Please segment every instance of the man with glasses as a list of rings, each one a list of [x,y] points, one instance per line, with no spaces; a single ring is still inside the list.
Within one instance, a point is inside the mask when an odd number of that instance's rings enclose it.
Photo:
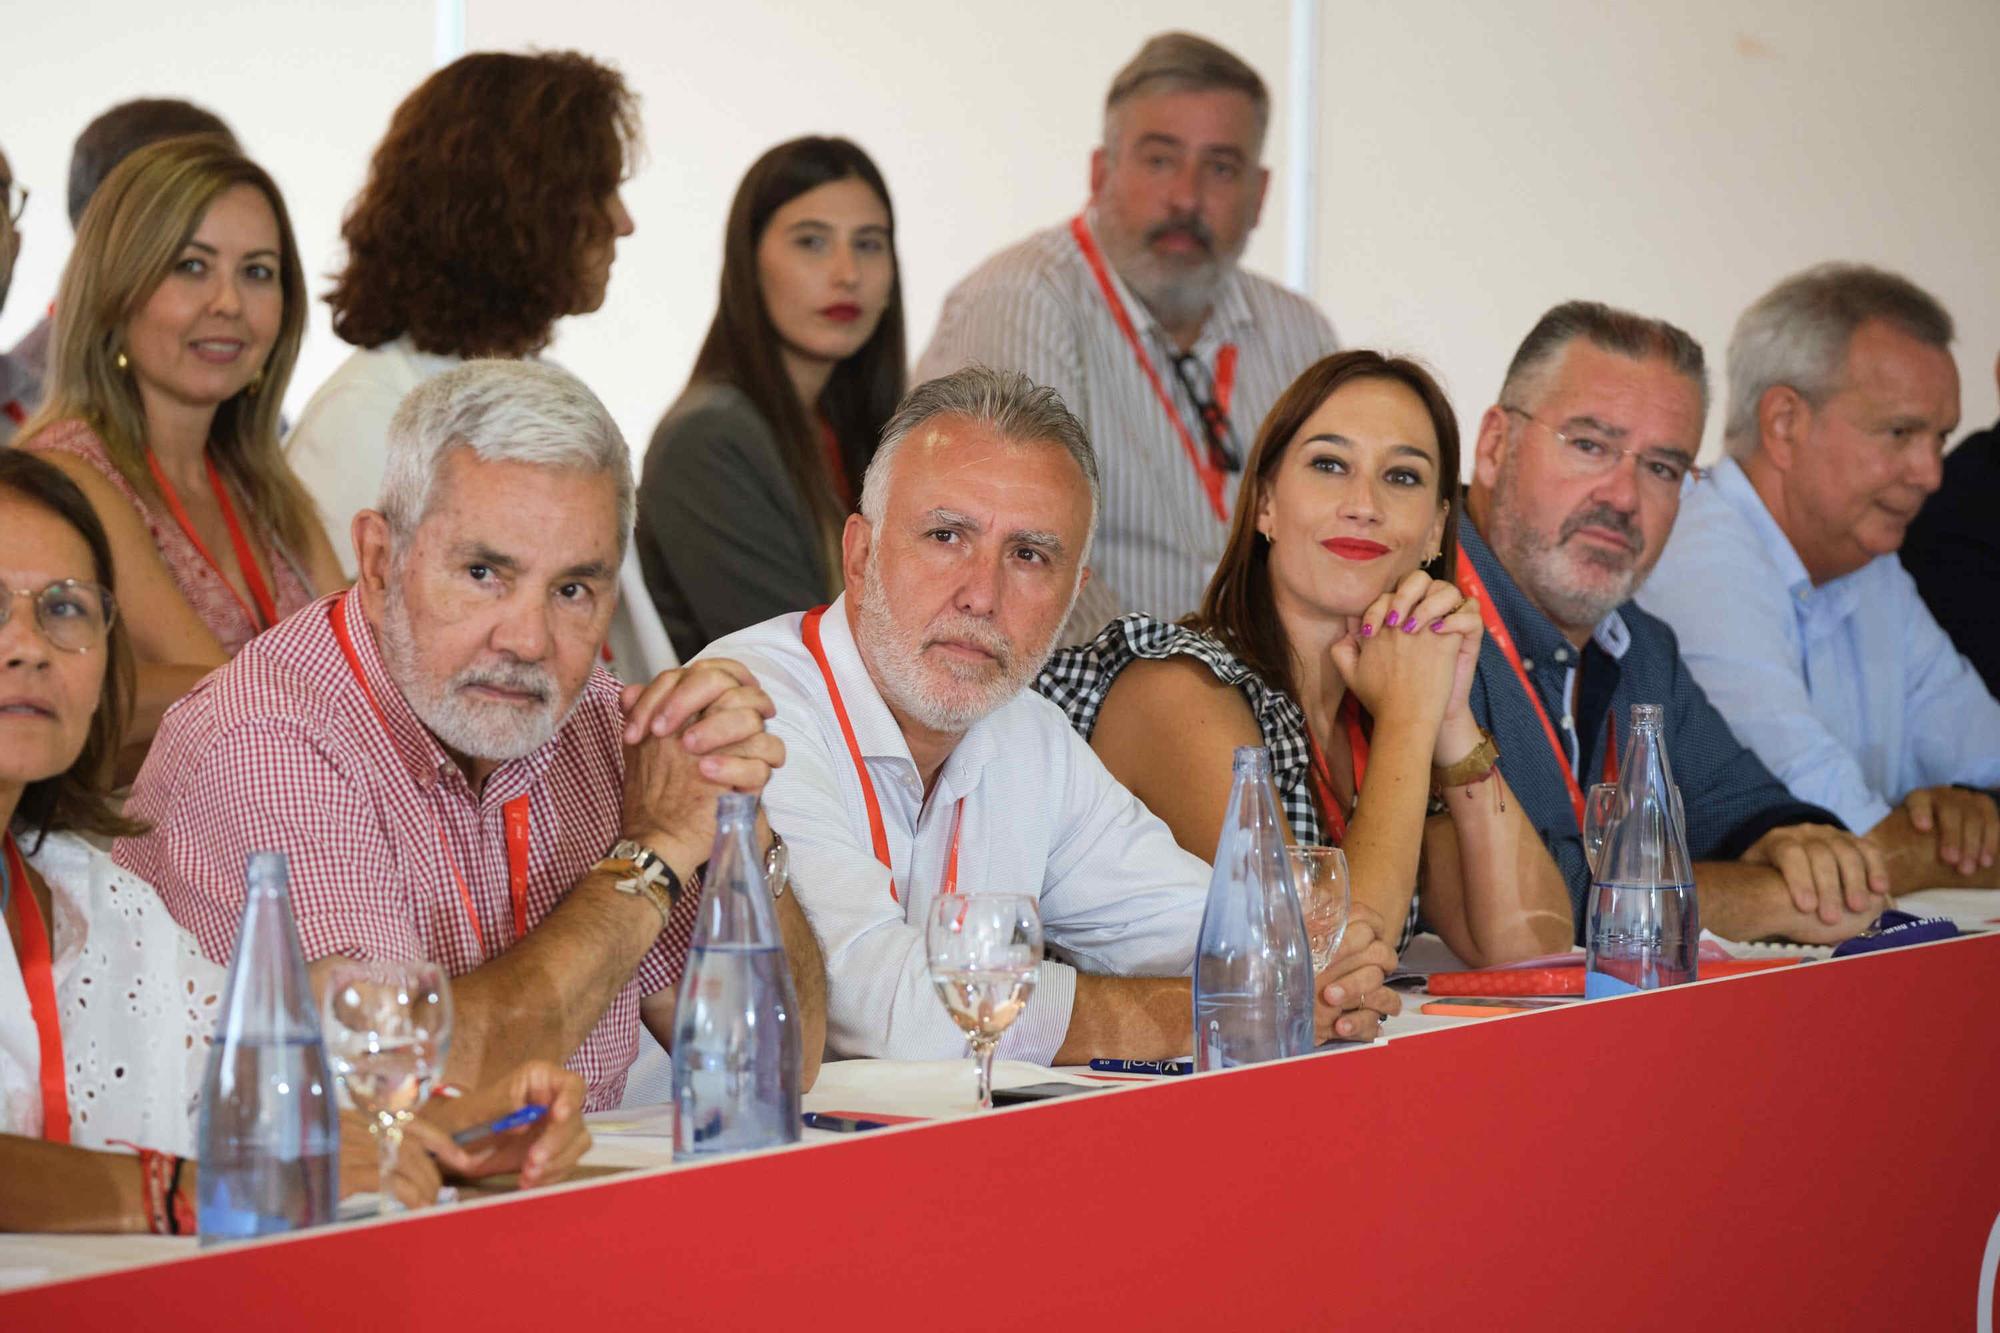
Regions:
[[[1824,806],[1886,848],[1904,885],[2000,885],[2000,810],[1985,789],[2000,785],[2000,704],[1939,627],[1896,555],[1909,524],[1942,481],[1942,454],[1959,418],[1959,380],[1951,353],[1952,319],[1933,298],[1900,276],[1859,265],[1827,263],[1787,278],[1743,313],[1730,342],[1726,460],[1687,494],[1687,514],[1642,602],[1677,630],[1692,672],[1738,735],[1798,798]]]
[[[15,261],[20,249],[19,221],[26,204],[28,189],[14,180],[11,166],[4,152],[0,150],[0,310],[4,310]],[[18,428],[26,419],[31,405],[40,399],[39,380],[24,362],[10,354],[0,353],[0,445],[8,444]]]
[[[1107,96],[1101,145],[1091,153],[1089,203],[1083,212],[988,259],[949,295],[936,333],[912,377],[919,383],[972,363],[1019,371],[1060,394],[1097,446],[1103,469],[1104,506],[1092,578],[1064,630],[1065,642],[1088,638],[1124,610],[1175,619],[1194,609],[1221,554],[1245,456],[1257,425],[1296,375],[1337,347],[1330,324],[1308,301],[1237,265],[1262,208],[1270,176],[1260,159],[1269,115],[1269,96],[1258,73],[1231,52],[1189,33],[1154,36],[1114,80]]]
[[[1703,350],[1688,334],[1669,324],[1588,302],[1569,302],[1547,311],[1514,354],[1498,402],[1481,416],[1466,521],[1459,526],[1459,585],[1479,601],[1488,629],[1470,699],[1476,719],[1495,736],[1509,783],[1566,875],[1580,940],[1591,874],[1580,833],[1585,794],[1598,781],[1615,781],[1631,704],[1664,704],[1668,751],[1683,801],[1703,924],[1730,938],[1832,941],[1855,934],[1881,911],[1889,884],[1880,850],[1842,830],[1832,814],[1796,800],[1734,736],[1682,664],[1672,631],[1629,601],[1665,547],[1700,443],[1707,393]]]

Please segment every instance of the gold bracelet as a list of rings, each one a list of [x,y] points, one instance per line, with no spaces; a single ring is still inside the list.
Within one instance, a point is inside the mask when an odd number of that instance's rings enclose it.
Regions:
[[[1481,739],[1466,757],[1448,766],[1433,766],[1433,790],[1441,792],[1445,789],[1472,785],[1486,778],[1496,766],[1500,753],[1491,733],[1481,726],[1480,731]]]

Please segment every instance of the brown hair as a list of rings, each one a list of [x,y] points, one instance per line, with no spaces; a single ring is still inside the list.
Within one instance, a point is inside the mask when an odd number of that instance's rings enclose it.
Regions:
[[[150,98],[128,101],[109,108],[88,124],[74,142],[70,159],[67,192],[68,213],[73,229],[78,225],[92,195],[112,170],[136,149],[170,138],[203,133],[221,138],[233,148],[239,147],[228,125],[212,112],[182,99]]]
[[[113,768],[133,705],[135,666],[124,628],[115,616],[106,642],[107,656],[103,688],[83,749],[65,772],[26,785],[13,818],[41,838],[51,831],[72,831],[104,837],[129,836],[145,831],[146,825],[123,817],[108,795],[113,782]],[[91,551],[95,582],[112,589],[113,567],[108,540],[98,516],[80,489],[58,469],[30,452],[0,448],[0,490],[46,510],[77,531]]]
[[[1439,444],[1439,500],[1449,506],[1439,556],[1424,567],[1434,578],[1450,579],[1456,563],[1456,528],[1462,503],[1459,476],[1459,437],[1455,415],[1447,398],[1428,371],[1415,361],[1360,349],[1335,353],[1310,366],[1287,388],[1262,423],[1248,461],[1226,547],[1198,610],[1186,623],[1214,636],[1265,682],[1297,700],[1291,647],[1277,614],[1269,569],[1269,549],[1255,525],[1269,483],[1305,422],[1341,386],[1358,380],[1385,379],[1406,385],[1422,400]]]
[[[216,198],[235,186],[250,185],[263,195],[274,213],[280,240],[279,277],[283,303],[278,334],[257,380],[217,407],[209,427],[208,451],[218,467],[239,489],[256,519],[296,556],[306,552],[320,527],[315,508],[284,460],[277,435],[283,400],[304,334],[306,292],[298,248],[282,196],[271,177],[222,138],[200,135],[167,139],[132,152],[101,184],[84,213],[57,295],[47,399],[18,435],[22,442],[58,420],[82,419],[98,434],[119,473],[143,495],[157,493],[149,468],[145,410],[132,374],[118,365],[126,326],[165,280]]]
[[[831,594],[839,592],[839,539],[846,514],[836,495],[821,443],[819,422],[809,419],[781,359],[782,340],[769,314],[760,279],[758,248],[774,214],[785,204],[821,185],[858,178],[876,194],[890,218],[891,287],[880,322],[861,348],[834,368],[820,396],[819,409],[834,432],[848,476],[857,488],[904,391],[905,339],[900,263],[895,248],[894,210],[883,176],[864,150],[844,138],[805,137],[777,145],[753,163],[736,192],[727,223],[718,308],[692,370],[691,385],[711,380],[731,384],[745,395],[774,430],[789,481],[805,503],[828,563]]]
[[[587,290],[579,258],[587,247],[610,238],[614,225],[606,210],[638,149],[638,101],[616,71],[578,52],[532,54],[474,53],[435,72],[399,105],[371,162],[368,179],[342,225],[349,258],[328,296],[335,332],[348,343],[373,349],[408,334],[420,350],[442,356],[521,358],[546,347],[556,320],[577,311]]]

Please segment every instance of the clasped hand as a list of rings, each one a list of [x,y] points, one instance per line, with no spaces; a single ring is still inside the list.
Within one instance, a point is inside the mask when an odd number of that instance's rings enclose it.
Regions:
[[[1395,588],[1378,596],[1360,617],[1347,617],[1344,635],[1331,645],[1330,656],[1345,685],[1376,720],[1414,716],[1432,721],[1440,731],[1439,744],[1457,752],[1434,755],[1434,763],[1447,764],[1460,760],[1469,746],[1463,736],[1475,730],[1467,704],[1484,630],[1476,602],[1464,596],[1456,586],[1416,570],[1405,576]]]
[[[650,682],[626,686],[621,697],[625,713],[624,830],[631,836],[680,848],[704,860],[713,836],[716,798],[725,791],[759,794],[785,757],[784,743],[764,728],[776,707],[746,666],[728,659],[704,659],[689,666],[661,673]]]

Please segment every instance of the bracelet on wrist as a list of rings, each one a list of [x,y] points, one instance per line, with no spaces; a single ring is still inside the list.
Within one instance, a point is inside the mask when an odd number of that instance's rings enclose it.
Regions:
[[[1440,792],[1448,788],[1473,785],[1483,780],[1493,772],[1501,755],[1490,731],[1481,726],[1479,741],[1466,756],[1449,765],[1433,765],[1433,789]]]

